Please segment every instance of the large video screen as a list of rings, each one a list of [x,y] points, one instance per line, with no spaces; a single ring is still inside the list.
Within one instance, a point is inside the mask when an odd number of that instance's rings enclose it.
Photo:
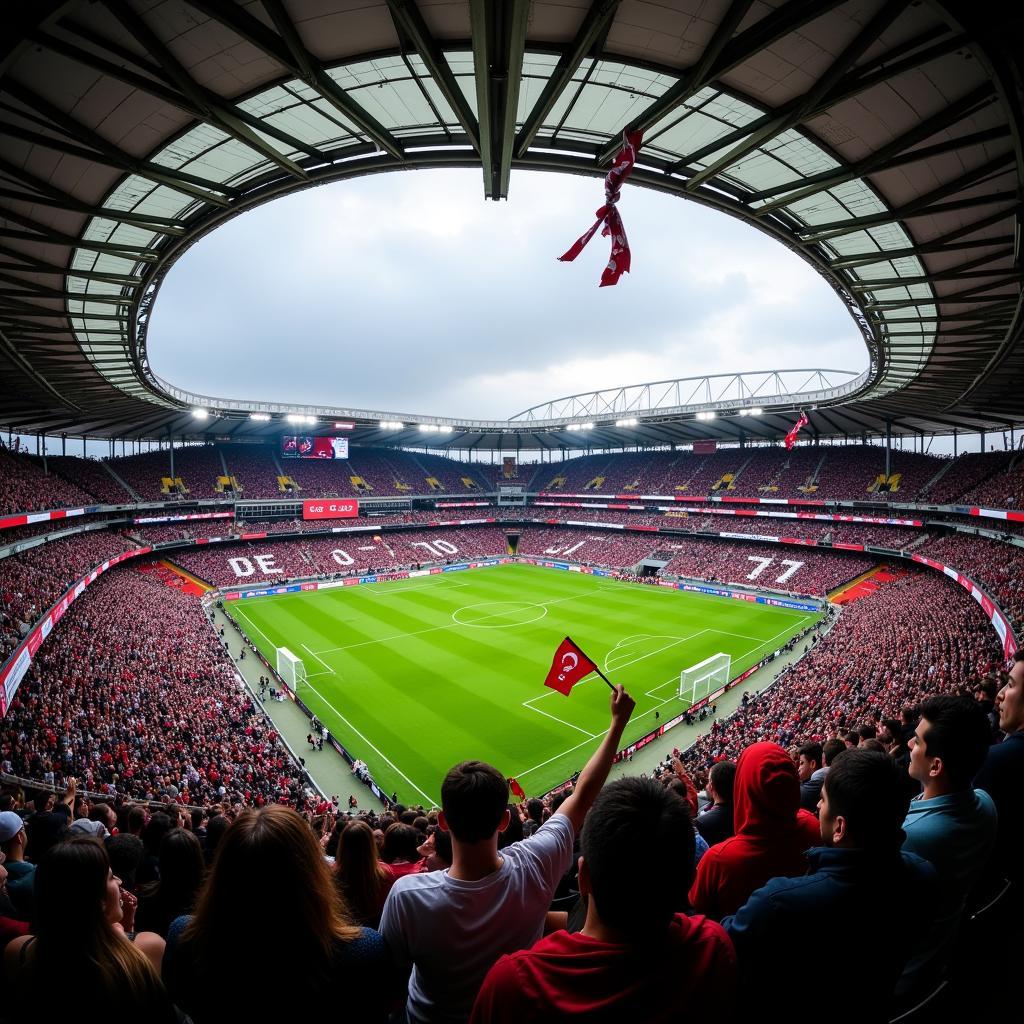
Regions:
[[[282,439],[281,455],[285,458],[334,459],[347,459],[349,454],[349,442],[348,438],[285,435]]]

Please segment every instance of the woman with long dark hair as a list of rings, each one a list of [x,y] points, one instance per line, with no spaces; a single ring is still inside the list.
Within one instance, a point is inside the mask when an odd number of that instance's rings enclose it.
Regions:
[[[348,823],[340,835],[335,858],[334,879],[354,919],[365,927],[378,928],[383,906],[394,880],[392,873],[380,860],[373,832],[364,821],[356,820]]]
[[[193,833],[181,828],[174,828],[162,838],[159,849],[159,880],[143,886],[138,893],[139,902],[136,918],[138,926],[166,937],[171,922],[177,917],[191,913],[205,873],[205,867],[202,849],[198,839]]]
[[[175,1021],[174,1009],[158,974],[165,941],[155,934],[125,931],[123,925],[132,926],[135,898],[121,890],[120,879],[113,875],[104,845],[93,838],[74,838],[55,845],[38,864],[35,874],[33,934],[11,942],[5,951],[5,966],[11,994],[18,1013],[8,1003],[4,1012],[17,1019],[66,1020],[71,996],[76,1007],[94,1006],[97,1016],[154,1021]],[[49,991],[56,978],[60,981],[60,993]]]
[[[390,998],[391,970],[387,949],[379,933],[354,923],[335,884],[316,838],[305,821],[295,811],[277,804],[240,814],[223,836],[192,916],[179,918],[171,924],[163,967],[164,980],[177,1005],[198,1024],[229,1019],[269,1019],[278,1012],[294,1013],[297,1004],[317,1006],[335,1005],[343,992],[346,1017],[361,1021],[385,1021]]]

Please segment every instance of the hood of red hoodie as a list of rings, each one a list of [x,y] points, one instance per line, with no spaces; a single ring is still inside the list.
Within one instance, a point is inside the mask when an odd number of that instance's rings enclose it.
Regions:
[[[773,742],[759,742],[748,747],[740,754],[734,785],[734,821],[736,834],[764,835],[792,829],[795,825],[800,802],[799,780],[796,767],[786,751]]]

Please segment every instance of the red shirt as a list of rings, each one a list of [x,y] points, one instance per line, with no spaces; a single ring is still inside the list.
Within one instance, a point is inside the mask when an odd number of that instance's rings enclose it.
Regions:
[[[732,1020],[736,985],[736,968],[734,947],[721,926],[703,917],[677,914],[661,940],[640,946],[601,942],[583,935],[559,931],[539,940],[532,948],[501,957],[488,973],[475,1002],[470,1024],[556,1024],[562,1024],[567,1014],[575,1021],[618,1021],[651,1024],[708,1019],[723,1023]]]

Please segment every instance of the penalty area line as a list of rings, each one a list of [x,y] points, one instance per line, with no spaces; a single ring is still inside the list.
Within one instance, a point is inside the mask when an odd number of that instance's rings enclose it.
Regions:
[[[594,734],[582,728],[548,713],[536,707],[530,701],[524,701],[521,705],[561,724],[582,733],[592,739],[597,737],[598,734]]]

